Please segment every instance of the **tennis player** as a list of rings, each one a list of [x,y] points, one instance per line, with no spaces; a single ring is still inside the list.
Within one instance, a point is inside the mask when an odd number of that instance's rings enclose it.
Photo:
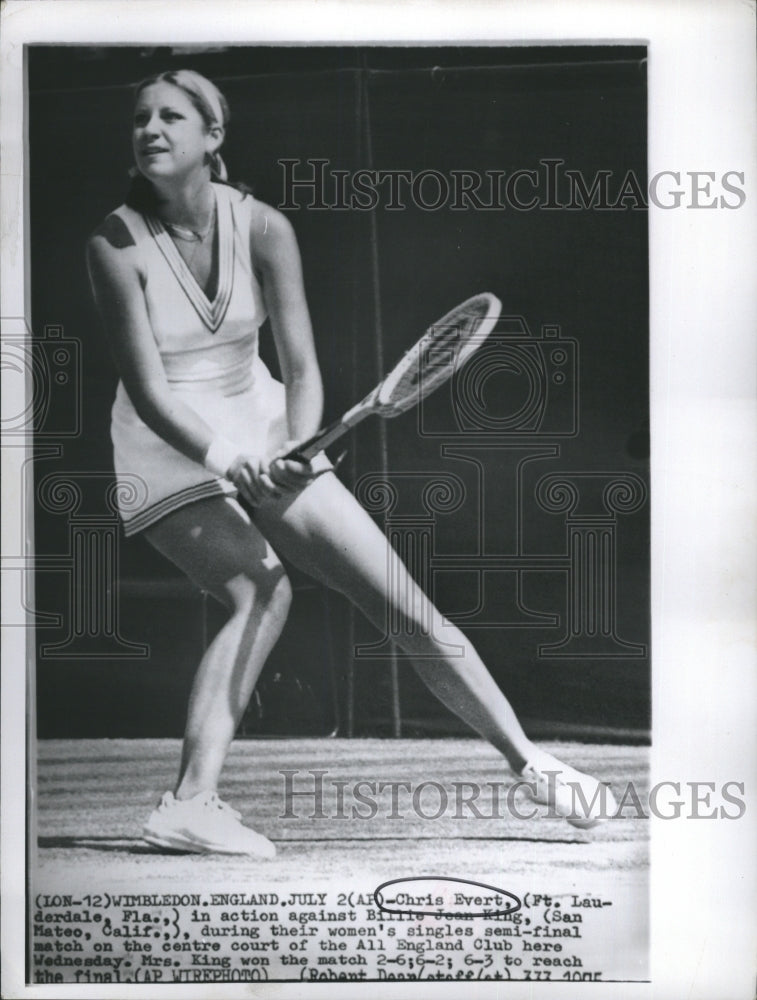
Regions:
[[[121,509],[126,535],[141,533],[200,587],[225,604],[230,616],[203,656],[193,681],[176,787],[165,792],[144,826],[143,839],[161,848],[273,857],[274,844],[241,823],[240,815],[216,795],[219,776],[231,742],[263,666],[286,621],[292,593],[278,553],[326,585],[347,595],[370,620],[382,627],[389,606],[404,624],[402,648],[418,658],[415,667],[431,692],[504,755],[513,771],[528,783],[532,796],[579,826],[590,827],[617,808],[609,788],[557,761],[529,741],[509,704],[466,637],[431,608],[432,629],[428,630],[428,600],[409,577],[390,589],[387,577],[389,546],[382,532],[338,479],[323,452],[307,463],[282,457],[320,427],[323,391],[304,291],[298,247],[291,226],[282,214],[229,184],[221,153],[228,117],[227,102],[213,83],[192,70],[160,73],[137,87],[132,131],[135,166],[127,202],[108,216],[89,240],[87,258],[93,292],[120,374],[111,425],[116,475],[138,474],[148,494],[140,510]],[[269,317],[284,382],[275,381],[258,355],[258,328]],[[451,657],[437,635],[464,650]]]

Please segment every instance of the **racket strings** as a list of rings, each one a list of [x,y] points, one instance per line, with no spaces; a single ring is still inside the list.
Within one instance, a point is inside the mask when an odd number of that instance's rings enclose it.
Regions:
[[[492,316],[491,296],[481,295],[453,310],[430,328],[411,350],[401,360],[385,381],[386,391],[380,394],[381,412],[387,415],[408,409],[452,376],[457,369],[488,335],[498,316]]]
[[[491,293],[481,293],[457,306],[434,324],[367,397],[351,409],[338,421],[317,433],[285,457],[309,460],[321,449],[331,444],[372,412],[387,418],[396,416],[409,409],[452,376],[481,345],[488,336],[498,321],[502,305],[499,299]]]

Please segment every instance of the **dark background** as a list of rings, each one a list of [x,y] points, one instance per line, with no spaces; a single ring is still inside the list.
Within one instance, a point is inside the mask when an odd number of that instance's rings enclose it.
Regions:
[[[212,50],[32,46],[28,48],[32,328],[38,342],[52,324],[80,343],[81,368],[75,383],[82,414],[79,434],[60,438],[60,455],[45,451],[68,421],[72,390],[53,387],[37,441],[36,480],[55,472],[79,476],[110,471],[109,413],[117,380],[90,299],[84,263],[85,239],[103,217],[124,199],[130,162],[131,84],[158,70],[189,66],[217,81],[233,112],[224,151],[231,178],[247,182],[261,200],[278,206],[284,198],[282,158],[327,158],[331,169],[537,170],[541,159],[559,158],[590,181],[598,171],[610,171],[612,193],[630,170],[646,190],[646,51],[641,47],[477,48],[227,48]],[[559,445],[559,454],[536,463],[525,479],[524,549],[559,556],[565,549],[565,518],[537,511],[532,492],[537,476],[556,471],[631,473],[648,478],[648,380],[647,213],[629,202],[618,210],[458,210],[386,209],[386,198],[374,212],[306,208],[306,194],[294,195],[303,207],[287,212],[297,231],[326,390],[327,419],[333,419],[364,393],[429,323],[467,296],[486,289],[502,298],[505,313],[523,316],[534,337],[548,323],[579,343],[580,432],[574,437],[503,435],[480,457],[488,488],[484,528],[492,552],[512,545],[514,495],[508,443]],[[207,637],[223,622],[218,609],[203,601],[142,539],[119,540],[120,636],[149,647],[148,657],[78,655],[75,641],[63,659],[42,648],[66,640],[78,599],[66,573],[48,567],[37,571],[35,608],[63,619],[38,631],[37,707],[39,736],[180,735],[191,676]],[[248,734],[329,733],[379,735],[397,732],[391,706],[400,707],[403,735],[459,733],[462,726],[427,694],[407,662],[353,658],[353,644],[378,638],[344,602],[295,575],[297,597],[285,635],[266,669],[243,728]],[[523,600],[534,612],[559,616],[551,627],[482,627],[469,634],[533,734],[644,740],[650,721],[648,658],[551,659],[536,655],[538,645],[559,640],[566,622],[565,575],[558,570],[525,575]],[[352,488],[365,473],[446,471],[461,477],[472,498],[478,486],[472,464],[441,455],[441,445],[458,442],[454,434],[431,437],[416,412],[386,425],[370,420],[353,433],[341,476]],[[617,523],[617,630],[632,643],[649,643],[649,504]],[[436,520],[437,554],[474,553],[480,526],[474,509],[469,504]],[[36,555],[67,558],[71,518],[36,504]],[[475,577],[464,571],[439,575],[436,597],[452,615],[475,605]],[[525,391],[517,373],[493,385],[503,411]],[[424,415],[435,427],[450,428],[448,395],[439,394]],[[92,508],[108,520],[102,497]],[[264,334],[262,352],[276,366]]]

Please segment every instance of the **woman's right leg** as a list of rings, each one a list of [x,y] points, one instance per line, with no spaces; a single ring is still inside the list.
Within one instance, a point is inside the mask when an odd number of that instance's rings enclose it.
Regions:
[[[536,747],[525,734],[513,709],[465,635],[442,616],[407,571],[372,518],[333,475],[323,475],[294,498],[267,501],[255,511],[255,520],[280,553],[320,580],[347,595],[380,629],[392,618],[394,641],[415,659],[415,669],[437,698],[503,753],[514,771],[522,775],[538,800],[577,827],[589,828],[616,808],[611,792],[590,776],[578,772]]]
[[[285,623],[291,597],[290,585],[282,566],[269,544],[235,500],[220,497],[196,502],[165,517],[146,532],[148,540],[201,588],[214,596],[228,608],[232,615],[205,652],[197,670],[191,690],[180,771],[175,792],[177,800],[189,799],[201,792],[214,791],[231,742],[261,670]]]
[[[380,630],[394,618],[396,643],[414,659],[415,670],[437,698],[491,743],[506,757],[515,772],[519,773],[535,752],[513,709],[466,636],[441,615],[401,563],[375,522],[334,475],[322,475],[297,496],[268,501],[255,511],[255,521],[285,558],[328,586],[345,594]]]

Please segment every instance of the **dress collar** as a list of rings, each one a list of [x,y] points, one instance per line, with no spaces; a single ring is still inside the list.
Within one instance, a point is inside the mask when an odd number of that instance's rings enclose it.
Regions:
[[[224,320],[232,294],[234,262],[234,229],[231,203],[226,186],[213,184],[216,199],[218,239],[218,280],[215,296],[211,302],[184,260],[160,219],[152,214],[145,214],[144,218],[148,229],[188,298],[203,322],[213,333],[217,332]]]

